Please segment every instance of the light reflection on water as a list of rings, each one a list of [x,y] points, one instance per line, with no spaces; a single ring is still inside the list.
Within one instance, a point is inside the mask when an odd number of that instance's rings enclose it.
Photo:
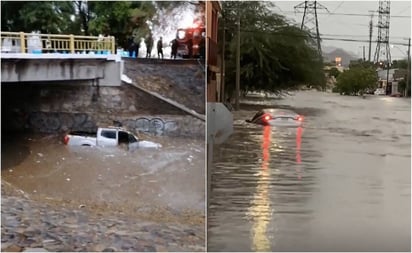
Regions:
[[[263,128],[262,147],[262,160],[261,169],[258,174],[257,184],[254,196],[251,201],[249,210],[247,216],[253,221],[252,232],[251,236],[253,241],[252,246],[252,251],[263,252],[271,252],[271,247],[270,238],[276,237],[273,235],[269,237],[268,232],[268,226],[272,218],[272,214],[276,211],[271,202],[269,191],[270,191],[270,184],[271,178],[269,165],[270,165],[271,148],[272,144],[276,146],[276,136],[272,138],[272,126],[266,126]],[[302,127],[297,127],[296,130],[296,164],[295,164],[297,179],[302,180],[302,174],[300,170],[301,158],[300,154],[302,131]],[[281,151],[281,149],[276,149],[275,152]],[[277,226],[274,223],[273,227]]]
[[[269,148],[271,143],[271,127],[267,125],[264,129],[262,148],[263,152],[262,156],[263,158],[260,174],[258,180],[256,189],[254,197],[251,202],[251,206],[248,214],[252,219],[254,223],[252,228],[253,248],[254,251],[270,251],[270,243],[267,234],[267,226],[271,219],[272,211],[270,200],[268,194],[269,180],[269,174],[268,167],[270,156],[270,152]]]

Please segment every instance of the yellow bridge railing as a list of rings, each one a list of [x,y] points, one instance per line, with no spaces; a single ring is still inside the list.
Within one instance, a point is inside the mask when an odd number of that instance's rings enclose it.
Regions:
[[[68,35],[46,34],[15,32],[2,32],[0,34],[0,47],[2,53],[81,53],[90,53],[92,52],[98,54],[115,54],[115,38],[112,36],[105,37],[99,36],[88,36]]]

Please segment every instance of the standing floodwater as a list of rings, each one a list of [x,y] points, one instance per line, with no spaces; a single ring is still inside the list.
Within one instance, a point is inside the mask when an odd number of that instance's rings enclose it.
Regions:
[[[143,138],[161,144],[162,148],[141,148],[134,150],[127,150],[120,147],[77,147],[67,146],[62,143],[62,136],[56,135],[27,134],[7,135],[2,139],[2,224],[1,229],[2,251],[36,251],[29,249],[35,248],[52,252],[130,251],[134,252],[161,251],[201,251],[205,251],[204,228],[205,207],[204,188],[204,141],[200,139],[157,137],[147,137]]]
[[[410,100],[385,97],[368,97],[364,99],[317,92],[300,92],[295,95],[281,100],[263,99],[245,101],[240,112],[234,112],[234,133],[226,143],[216,148],[212,181],[211,205],[208,214],[208,250],[213,251],[410,251],[411,197]],[[246,123],[259,109],[274,106],[290,109],[304,116],[303,128],[282,128],[264,127]]]

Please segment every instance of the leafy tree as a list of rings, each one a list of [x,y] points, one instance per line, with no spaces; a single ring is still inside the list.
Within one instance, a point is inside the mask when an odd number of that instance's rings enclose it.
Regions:
[[[372,62],[365,61],[361,59],[357,59],[359,60],[350,61],[349,68],[361,67],[366,68],[375,68],[375,64]]]
[[[58,1],[41,1],[37,2],[29,1],[2,1],[1,5],[2,9],[2,13],[1,22],[3,31],[21,31],[26,32],[39,31],[42,33],[64,33],[69,26],[70,28],[71,19],[70,19],[74,12],[74,9],[70,2]]]
[[[89,3],[89,7],[92,14],[91,15],[92,17],[88,24],[88,27],[90,34],[97,35],[101,34],[115,36],[118,43],[125,43],[128,30],[128,26],[130,21],[132,8],[130,2],[122,1],[111,2],[101,1],[94,1]]]
[[[347,95],[356,95],[359,93],[363,94],[364,91],[368,89],[375,89],[377,84],[377,79],[378,81],[377,74],[373,68],[358,66],[345,71],[338,76],[336,87],[336,91],[342,94]]]
[[[181,1],[172,2],[134,1],[118,1],[112,2],[94,1],[89,3],[92,18],[89,22],[89,32],[95,34],[109,34],[115,36],[119,45],[127,49],[127,38],[133,36],[136,43],[140,42],[140,38],[146,38],[151,32],[151,24],[158,25],[159,20],[155,19],[155,14],[159,11],[168,14],[171,9],[181,6],[188,3]]]
[[[131,36],[135,36],[135,42],[140,42],[140,38],[145,37],[151,33],[151,29],[148,20],[156,24],[164,21],[165,18],[161,20],[156,20],[155,15],[159,10],[163,13],[172,13],[169,11],[186,4],[195,4],[190,2],[180,1],[173,2],[167,1],[160,2],[154,1],[97,1],[78,0],[74,1],[1,1],[1,21],[2,31],[25,32],[40,31],[41,33],[64,34],[73,34],[94,35],[105,34],[115,36],[117,44],[125,48],[127,47],[127,37]]]
[[[273,3],[248,1],[243,2],[225,1],[223,5],[223,18],[220,22],[220,33],[225,27],[226,31],[225,36],[226,41],[225,57],[226,63],[225,80],[227,91],[233,92],[236,78],[237,19],[240,15],[241,32],[240,39],[241,91],[264,91],[278,93],[298,86],[303,83],[309,83],[314,86],[325,86],[325,79],[322,61],[314,47],[315,41],[310,37],[309,33],[289,24],[285,17],[272,12]]]
[[[21,1],[1,1],[1,30],[4,31],[8,31],[13,32],[18,31],[22,31],[23,25],[23,20],[20,18],[19,11],[22,10],[27,2]]]
[[[392,68],[407,69],[408,67],[408,63],[407,59],[402,59],[404,60],[394,60],[392,63],[391,69]]]
[[[330,76],[334,76],[336,79],[340,74],[341,72],[335,67],[332,68],[328,71]]]

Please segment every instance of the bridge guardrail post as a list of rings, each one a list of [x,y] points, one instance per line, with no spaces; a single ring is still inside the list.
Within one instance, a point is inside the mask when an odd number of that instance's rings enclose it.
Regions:
[[[69,48],[70,46],[70,51],[73,55],[75,53],[75,49],[74,36],[73,34],[70,34],[70,41]]]
[[[111,36],[111,54],[115,54],[116,53],[115,50],[115,37],[113,36]]]
[[[20,49],[21,53],[24,53],[22,54],[26,53],[26,49],[25,36],[24,32],[20,32],[19,35],[20,33]]]

